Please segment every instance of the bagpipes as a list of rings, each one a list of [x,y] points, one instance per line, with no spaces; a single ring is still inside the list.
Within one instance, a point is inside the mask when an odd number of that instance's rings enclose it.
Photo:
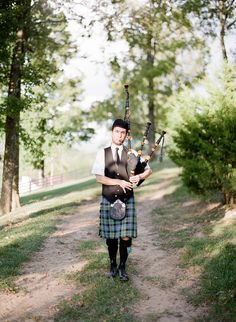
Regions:
[[[164,131],[162,131],[161,134],[152,147],[151,150],[144,160],[143,162],[141,158],[142,157],[143,149],[151,127],[151,123],[147,122],[146,128],[140,145],[140,149],[138,150],[137,155],[133,153],[131,146],[131,139],[132,141],[130,126],[130,117],[129,102],[129,98],[128,85],[126,84],[124,85],[126,97],[125,104],[125,115],[124,119],[128,124],[128,131],[127,135],[128,147],[128,161],[127,159],[128,167],[127,165],[129,177],[130,176],[132,176],[137,175],[143,173],[148,163],[151,159],[152,158],[154,153],[159,147],[162,140],[164,140],[164,135],[167,133]],[[141,183],[146,179],[141,179],[137,185],[137,186],[141,185]]]

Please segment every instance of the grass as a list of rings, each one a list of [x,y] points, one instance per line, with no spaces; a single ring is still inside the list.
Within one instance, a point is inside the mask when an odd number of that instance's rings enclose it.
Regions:
[[[57,314],[54,318],[54,322],[73,321],[82,321],[84,322],[99,321],[114,322],[112,321],[132,322],[137,321],[130,309],[130,305],[138,299],[139,295],[137,291],[132,285],[131,283],[121,283],[118,278],[112,279],[106,278],[105,274],[108,267],[107,251],[102,241],[95,241],[89,240],[79,243],[78,251],[82,259],[86,259],[87,263],[81,271],[70,275],[70,279],[74,280],[78,287],[84,289],[81,293],[73,297],[70,302],[63,302],[59,305]]]
[[[14,285],[14,278],[20,274],[21,265],[30,259],[33,253],[41,247],[44,241],[55,229],[56,222],[58,222],[58,215],[64,214],[71,211],[79,205],[73,204],[62,207],[57,207],[59,208],[45,211],[40,211],[33,215],[35,216],[24,221],[24,222],[13,227],[6,227],[0,231],[0,289],[11,291],[17,291]]]
[[[189,289],[189,300],[195,305],[206,305],[209,309],[208,314],[197,318],[197,322],[232,322],[236,320],[236,222],[232,220],[228,222],[221,220],[224,215],[225,209],[217,204],[213,207],[188,193],[187,189],[182,186],[180,180],[177,176],[178,172],[172,163],[168,161],[167,168],[165,164],[152,164],[153,174],[151,178],[143,183],[142,189],[136,191],[138,196],[148,194],[150,188],[155,189],[155,185],[165,179],[163,190],[171,185],[175,187],[175,191],[163,197],[164,202],[153,213],[153,228],[158,230],[160,239],[156,241],[161,247],[179,252],[182,264],[186,269],[196,268],[201,272],[194,293]],[[0,232],[0,290],[17,291],[14,284],[15,278],[19,275],[22,264],[29,260],[32,256],[42,245],[45,239],[55,230],[55,226],[62,214],[70,214],[74,212],[82,200],[95,197],[101,189],[93,179],[86,182],[71,185],[52,190],[29,195],[21,198],[23,207],[32,207],[31,216],[20,223],[3,228]],[[70,276],[82,291],[69,302],[64,302],[59,305],[55,321],[94,321],[95,316],[97,321],[137,321],[137,317],[133,316],[130,307],[140,296],[131,283],[122,283],[118,280],[106,279],[104,275],[108,266],[107,253],[101,240],[89,240],[78,244],[78,252],[87,262],[82,271]],[[155,283],[164,289],[169,287],[173,281],[168,281],[158,276],[153,280],[150,276],[150,283]],[[150,313],[147,317],[147,321],[158,320],[158,316],[154,316]]]
[[[30,214],[28,218],[18,224],[6,226],[0,230],[0,290],[17,291],[14,282],[15,278],[20,275],[20,269],[23,263],[29,261],[32,256],[42,245],[45,240],[54,230],[62,214],[69,214],[74,213],[82,200],[92,198],[98,193],[98,188],[95,183],[95,180],[88,180],[88,181],[81,183],[63,187],[55,190],[42,192],[27,196],[22,198],[22,203],[27,207],[32,203],[30,210]],[[47,204],[45,206],[45,199],[47,200]]]
[[[73,212],[78,206],[81,201],[94,198],[101,191],[100,186],[96,184],[95,179],[92,179],[76,184],[67,185],[63,187],[36,193],[21,197],[22,210],[27,209],[29,215],[23,222],[22,218],[17,224],[6,226],[0,230],[0,289],[5,290],[17,291],[14,284],[14,280],[20,273],[20,269],[23,263],[29,261],[32,256],[42,245],[44,241],[55,229],[56,224],[60,219],[60,215]]]
[[[193,290],[187,290],[190,302],[195,305],[205,305],[209,309],[207,314],[196,319],[197,322],[216,322],[231,322],[236,321],[236,224],[236,220],[232,220],[228,222],[222,220],[225,212],[225,208],[216,204],[212,207],[208,204],[200,200],[195,196],[189,194],[186,188],[180,184],[176,191],[164,197],[165,203],[153,212],[153,219],[154,227],[158,230],[162,247],[168,249],[178,250],[181,257],[181,263],[186,269],[197,268],[200,272],[199,279],[197,282],[197,287]]]
[[[93,178],[83,182],[74,184],[66,185],[62,187],[46,191],[44,191],[27,195],[20,198],[21,205],[23,205],[43,200],[47,200],[52,198],[66,195],[73,192],[86,191],[84,190],[88,191],[96,187],[98,187],[94,178]]]
[[[206,262],[202,273],[200,287],[201,285],[201,292],[197,299],[201,303],[206,302],[211,304],[211,314],[208,318],[208,321],[215,321],[220,318],[220,321],[225,321],[229,322],[236,321],[236,245],[229,243],[223,244],[220,248],[218,246],[218,253],[212,256],[211,256],[210,260]]]

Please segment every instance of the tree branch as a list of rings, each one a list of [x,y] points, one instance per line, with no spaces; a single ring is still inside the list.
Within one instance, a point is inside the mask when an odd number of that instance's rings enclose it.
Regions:
[[[236,23],[236,19],[234,20],[227,26],[226,27],[228,31],[235,23]]]

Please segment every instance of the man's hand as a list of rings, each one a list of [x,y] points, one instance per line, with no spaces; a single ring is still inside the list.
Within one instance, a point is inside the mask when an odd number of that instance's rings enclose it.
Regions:
[[[123,180],[119,180],[119,184],[122,189],[123,189],[124,193],[126,193],[126,189],[131,190],[132,190],[133,186],[134,185],[130,182]]]
[[[129,179],[132,184],[137,185],[139,182],[141,178],[140,179],[140,175],[134,175],[136,176],[131,176]]]

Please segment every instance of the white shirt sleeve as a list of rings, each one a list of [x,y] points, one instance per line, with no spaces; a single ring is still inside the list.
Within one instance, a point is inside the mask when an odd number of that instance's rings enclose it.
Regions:
[[[100,175],[104,176],[105,174],[105,154],[104,149],[100,149],[97,154],[94,162],[93,165],[91,173],[94,175]]]

